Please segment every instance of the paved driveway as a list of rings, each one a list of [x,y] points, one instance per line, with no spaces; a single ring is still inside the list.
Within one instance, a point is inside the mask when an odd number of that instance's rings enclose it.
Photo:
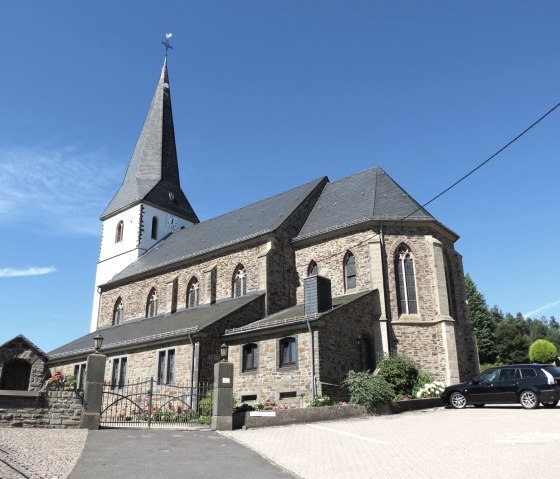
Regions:
[[[552,409],[523,410],[518,406],[487,407],[476,409],[453,410],[441,408],[380,417],[227,432],[222,434],[234,439],[302,478],[384,478],[414,479],[435,478],[560,478],[560,462],[558,455],[560,444],[560,406]]]

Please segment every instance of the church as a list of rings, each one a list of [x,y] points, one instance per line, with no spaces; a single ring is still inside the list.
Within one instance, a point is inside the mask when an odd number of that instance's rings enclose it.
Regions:
[[[220,359],[220,346],[228,345],[228,360],[234,364],[234,396],[238,403],[265,402],[306,404],[317,394],[343,398],[341,384],[349,370],[375,370],[379,356],[393,351],[409,356],[428,372],[449,385],[477,374],[479,366],[475,335],[468,316],[461,255],[453,247],[459,236],[424,209],[382,168],[374,167],[337,180],[322,175],[294,188],[214,218],[201,221],[180,187],[167,58],[122,184],[101,215],[102,231],[94,294],[90,333],[47,353],[49,369],[83,378],[87,356],[94,351],[92,338],[99,334],[104,338],[101,350],[107,357],[105,381],[118,386],[134,380],[152,377],[162,384],[195,384],[213,379],[213,365]]]

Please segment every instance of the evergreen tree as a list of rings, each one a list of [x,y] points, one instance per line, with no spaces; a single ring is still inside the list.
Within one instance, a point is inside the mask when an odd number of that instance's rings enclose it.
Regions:
[[[523,363],[528,362],[528,349],[530,344],[529,337],[529,328],[527,323],[522,316],[518,315],[514,318],[511,314],[507,314],[504,320],[497,325],[496,330],[496,335],[498,358],[502,363]]]
[[[493,315],[489,310],[484,297],[478,290],[469,274],[467,274],[465,278],[466,293],[469,309],[469,316],[476,333],[479,356],[481,364],[495,362],[497,357],[496,342],[496,323]]]

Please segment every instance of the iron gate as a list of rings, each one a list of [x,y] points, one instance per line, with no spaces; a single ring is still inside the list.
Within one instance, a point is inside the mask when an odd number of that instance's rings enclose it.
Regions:
[[[103,398],[100,421],[100,427],[136,427],[159,428],[200,428],[209,427],[212,410],[212,383],[200,383],[196,386],[172,384],[162,384],[152,379],[121,385],[105,385],[103,391]]]

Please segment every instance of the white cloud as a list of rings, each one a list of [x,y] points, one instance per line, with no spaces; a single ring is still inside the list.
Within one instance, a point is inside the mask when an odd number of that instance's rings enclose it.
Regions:
[[[0,149],[0,224],[10,224],[21,222],[32,224],[47,232],[59,232],[63,234],[99,234],[100,230],[99,216],[118,187],[119,182],[116,178],[122,179],[122,171],[115,172],[114,167],[104,155],[97,152],[85,153],[71,146],[59,149],[43,149],[36,147],[14,147]]]
[[[528,312],[523,315],[525,317],[533,317],[538,314],[542,312],[558,306],[560,305],[560,300],[558,300],[541,306],[533,310]]]
[[[4,268],[0,268],[0,277],[10,277],[33,276],[44,275],[52,273],[56,271],[56,268],[52,267],[30,267],[24,269]]]

